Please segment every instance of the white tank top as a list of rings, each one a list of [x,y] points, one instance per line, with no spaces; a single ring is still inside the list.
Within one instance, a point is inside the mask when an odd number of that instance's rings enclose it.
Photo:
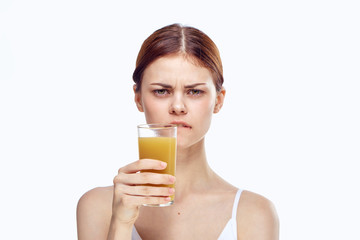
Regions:
[[[237,240],[237,225],[236,218],[237,208],[242,191],[242,190],[239,189],[235,197],[232,212],[232,216],[231,218],[226,225],[219,237],[218,240]],[[135,227],[134,225],[132,233],[132,240],[142,240]]]

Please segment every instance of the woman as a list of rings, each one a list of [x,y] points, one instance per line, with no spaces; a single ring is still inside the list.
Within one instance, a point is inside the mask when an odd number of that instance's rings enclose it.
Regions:
[[[250,239],[273,240],[278,239],[278,220],[276,212],[271,202],[265,198],[252,192],[239,190],[219,177],[208,165],[205,152],[204,137],[210,126],[212,114],[219,112],[223,104],[226,91],[223,86],[222,66],[218,49],[209,37],[197,29],[174,24],[158,30],[145,40],[139,53],[133,77],[134,81],[135,102],[139,111],[144,112],[147,123],[170,123],[178,125],[178,137],[176,179],[171,175],[151,173],[138,173],[142,170],[149,169],[161,170],[165,168],[166,164],[155,159],[140,159],[119,169],[118,174],[114,179],[114,185],[110,187],[96,188],[84,194],[79,201],[77,210],[78,236],[79,240],[100,239],[134,239],[165,239],[169,240],[214,239]],[[172,206],[160,208],[142,207],[143,204],[156,204],[167,203],[172,194],[175,194],[175,202]],[[173,188],[160,187],[160,184],[170,184],[176,182],[176,192]],[[159,185],[159,187],[143,186],[148,183]]]

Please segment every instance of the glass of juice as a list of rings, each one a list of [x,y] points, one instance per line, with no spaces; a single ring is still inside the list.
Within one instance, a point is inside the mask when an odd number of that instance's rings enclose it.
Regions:
[[[177,126],[172,124],[143,124],[137,126],[138,130],[139,159],[154,159],[162,161],[167,163],[167,167],[163,170],[144,170],[140,172],[151,172],[165,174],[169,174],[175,176],[176,164],[176,158],[177,130]],[[172,194],[170,202],[163,204],[146,204],[143,206],[151,206],[158,207],[169,206],[174,203],[174,196]],[[157,185],[147,184],[147,186],[156,186],[169,187],[174,188],[176,184],[164,185]]]

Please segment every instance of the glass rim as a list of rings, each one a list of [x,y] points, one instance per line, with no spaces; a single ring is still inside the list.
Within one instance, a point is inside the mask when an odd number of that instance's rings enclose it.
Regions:
[[[169,124],[165,123],[164,124],[160,123],[155,123],[153,124],[141,124],[137,126],[137,128],[146,129],[170,129],[175,128],[176,130],[177,126],[178,125],[173,124]]]

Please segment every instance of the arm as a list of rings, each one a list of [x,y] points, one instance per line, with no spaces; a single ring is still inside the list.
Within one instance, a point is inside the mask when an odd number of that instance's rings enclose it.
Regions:
[[[112,187],[106,188],[96,188],[89,191],[82,196],[79,201],[77,207],[77,231],[79,240],[90,240],[101,239],[105,240],[107,237],[107,233],[109,229],[109,225],[111,217],[112,201]]]
[[[279,220],[274,206],[271,201],[257,194],[248,191],[244,191],[239,202],[237,214],[237,218],[238,240],[279,240]]]
[[[78,240],[99,240],[127,239],[131,240],[132,229],[137,216],[136,216],[128,221],[121,221],[112,215],[112,200],[113,191],[103,188],[96,188],[84,194],[79,200],[77,208],[77,220]]]
[[[144,186],[146,184],[160,185],[165,184],[171,184],[175,181],[175,177],[165,174],[160,174],[147,172],[139,173],[140,170],[151,169],[160,170],[166,168],[166,163],[157,160],[145,159],[141,159],[126,166],[120,169],[114,179],[114,186],[111,188],[96,188],[84,194],[79,201],[77,209],[78,240],[116,240],[114,239],[130,240],[134,223],[138,217],[139,213],[139,209],[142,204],[154,204],[165,203],[169,201],[170,197],[174,193],[173,190],[166,187]]]

